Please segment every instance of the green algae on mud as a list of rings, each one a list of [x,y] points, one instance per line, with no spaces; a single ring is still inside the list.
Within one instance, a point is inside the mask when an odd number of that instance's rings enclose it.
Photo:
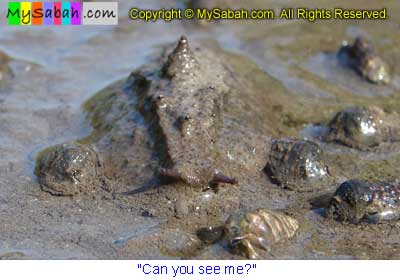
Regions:
[[[3,88],[7,86],[7,85],[14,76],[14,72],[12,70],[10,66],[10,64],[12,60],[8,55],[0,51],[0,88]]]
[[[45,155],[51,153],[55,151],[56,147],[54,146],[50,146],[38,152],[35,159],[35,166],[34,173],[37,177],[38,176],[40,175],[39,168],[39,163],[43,158]]]
[[[90,135],[82,139],[78,140],[81,143],[89,143],[94,142],[104,134],[108,132],[113,128],[112,124],[116,122],[118,117],[119,118],[128,113],[130,108],[124,107],[124,103],[119,102],[117,94],[119,93],[114,90],[126,85],[126,79],[116,82],[102,90],[97,93],[85,102],[82,107],[87,114],[87,118],[89,121],[93,131]],[[116,116],[111,120],[105,118],[110,115],[113,107],[119,105],[118,109],[122,112]]]
[[[384,159],[365,160],[362,156],[352,153],[344,153],[342,154],[329,154],[327,157],[329,161],[330,166],[334,166],[337,177],[338,176],[346,178],[357,178],[365,180],[370,180],[377,181],[381,180],[386,181],[395,181],[400,171],[400,155],[390,156]]]

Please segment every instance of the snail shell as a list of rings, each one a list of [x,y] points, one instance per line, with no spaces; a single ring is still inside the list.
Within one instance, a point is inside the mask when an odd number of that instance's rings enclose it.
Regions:
[[[369,82],[379,84],[386,84],[390,82],[391,78],[389,67],[387,63],[380,57],[370,43],[365,39],[361,37],[355,38],[354,45],[343,44],[338,53],[339,60],[356,71]]]
[[[266,168],[267,172],[273,181],[290,189],[295,189],[301,191],[313,189],[317,187],[317,182],[329,177],[328,167],[322,162],[322,151],[318,145],[310,141],[287,138],[273,140],[270,151],[269,158]],[[309,183],[312,179],[312,184]]]
[[[281,213],[266,209],[259,209],[253,212],[248,212],[243,215],[239,214],[230,217],[226,223],[224,231],[231,248],[238,253],[243,254],[250,259],[255,259],[259,258],[256,248],[259,248],[270,252],[270,245],[287,240],[293,237],[297,231],[299,227],[297,220]]]
[[[382,221],[388,221],[400,219],[400,186],[382,182],[372,182],[361,180],[350,180],[341,184],[334,195],[327,210],[327,217],[338,220],[356,224],[365,221],[372,223],[378,223]]]
[[[42,190],[50,193],[54,195],[65,196],[71,196],[83,193],[89,193],[94,191],[99,184],[101,176],[101,168],[102,164],[96,151],[89,146],[75,143],[68,143],[54,146],[46,149],[38,155],[35,173],[38,177]]]
[[[324,138],[327,142],[336,142],[353,148],[364,149],[376,146],[383,142],[394,142],[400,140],[400,131],[397,122],[398,116],[395,114],[387,114],[377,107],[351,107],[337,113],[328,125],[329,129],[328,135]]]

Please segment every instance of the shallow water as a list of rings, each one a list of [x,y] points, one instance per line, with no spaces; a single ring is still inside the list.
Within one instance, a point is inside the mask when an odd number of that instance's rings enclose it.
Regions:
[[[134,69],[146,63],[164,44],[175,42],[181,33],[194,40],[211,38],[219,42],[223,48],[249,57],[264,71],[305,104],[304,109],[320,105],[321,111],[293,112],[294,125],[277,133],[283,135],[299,135],[303,126],[328,120],[335,110],[350,105],[370,102],[359,97],[372,98],[371,102],[399,111],[394,100],[400,95],[399,73],[391,86],[378,87],[365,83],[354,73],[337,65],[334,54],[343,40],[350,40],[360,34],[366,35],[389,61],[393,72],[400,73],[400,49],[396,47],[400,44],[399,28],[400,18],[395,16],[400,10],[398,0],[385,1],[385,6],[393,16],[387,21],[321,21],[310,23],[305,21],[243,22],[224,22],[201,26],[185,21],[146,23],[132,21],[127,18],[129,8],[133,6],[144,8],[177,7],[181,1],[152,1],[120,1],[120,25],[115,27],[11,27],[0,24],[0,49],[13,59],[11,66],[16,76],[0,92],[0,258],[165,258],[180,257],[166,254],[156,246],[146,246],[154,241],[146,236],[153,236],[165,221],[157,218],[148,218],[129,212],[125,205],[106,200],[90,203],[84,200],[60,199],[42,193],[33,172],[36,154],[45,147],[81,138],[89,134],[91,130],[81,105],[96,92],[115,81],[125,77]],[[306,254],[299,249],[307,235],[299,237],[298,244],[289,250],[275,253],[281,258],[380,258],[400,258],[399,254],[378,252],[374,246],[372,250],[354,248],[343,237],[350,229],[334,228],[343,233],[336,236],[324,227],[319,215],[312,212],[294,214],[312,224],[311,234],[333,237],[320,241],[304,241],[307,245],[321,250],[310,249]],[[319,7],[382,7],[379,1],[336,1],[319,1]],[[197,258],[230,257],[228,253],[215,245],[198,253]],[[278,9],[282,6],[309,6],[316,1],[288,1],[271,1],[269,6]],[[374,244],[399,242],[393,233],[386,233],[387,239],[377,239]],[[334,255],[329,243],[330,239],[343,244]],[[296,106],[288,103],[282,107],[290,111]],[[250,1],[250,6],[261,5],[261,1]],[[371,229],[374,235],[379,236],[379,229]],[[186,236],[174,231],[170,236]],[[0,13],[5,14],[5,7],[0,7]],[[343,173],[342,179],[350,174]]]

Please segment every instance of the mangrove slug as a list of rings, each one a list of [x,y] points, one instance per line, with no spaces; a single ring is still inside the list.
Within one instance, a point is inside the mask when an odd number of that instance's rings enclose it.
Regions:
[[[221,136],[223,121],[222,114],[223,100],[229,90],[221,77],[226,76],[225,69],[216,62],[212,69],[202,61],[201,53],[192,51],[187,38],[182,36],[175,48],[169,55],[162,68],[160,77],[147,76],[139,71],[135,72],[131,75],[135,82],[149,85],[145,87],[136,87],[141,101],[139,105],[140,111],[150,123],[150,128],[156,139],[156,148],[161,160],[160,176],[183,181],[192,186],[207,186],[211,184],[220,183],[236,184],[237,180],[227,176],[220,172],[218,167],[222,162],[219,149],[216,143]]]

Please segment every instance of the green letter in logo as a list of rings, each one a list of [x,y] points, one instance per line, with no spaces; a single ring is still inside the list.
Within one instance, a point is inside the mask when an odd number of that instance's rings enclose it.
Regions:
[[[9,2],[8,5],[8,14],[7,12],[8,24],[11,25],[20,25],[20,2]]]

